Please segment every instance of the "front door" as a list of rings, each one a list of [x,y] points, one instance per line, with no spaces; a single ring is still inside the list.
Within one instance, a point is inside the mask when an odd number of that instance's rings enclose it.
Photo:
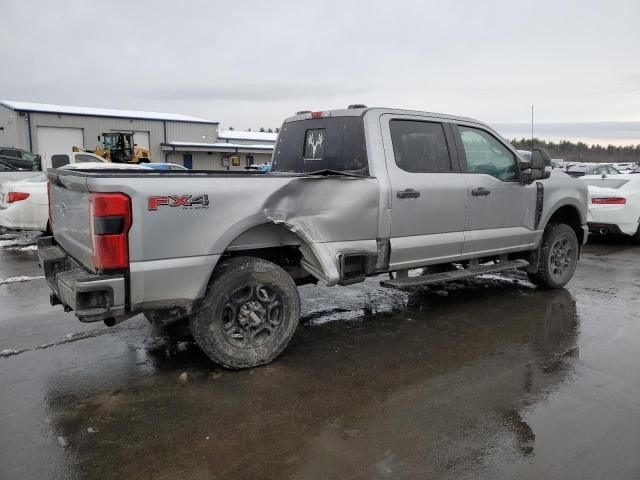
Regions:
[[[192,169],[193,167],[192,154],[188,153],[184,153],[186,154],[183,154],[183,166],[188,169]]]
[[[438,120],[420,116],[386,115],[381,118],[387,167],[391,188],[391,204],[390,269],[411,268],[424,265],[440,263],[456,259],[461,255],[464,242],[465,211],[467,198],[464,176],[459,170],[452,132],[448,124]]]
[[[477,255],[501,253],[506,250],[521,250],[533,245],[535,241],[534,223],[536,199],[536,184],[526,185],[521,182],[519,165],[515,153],[491,132],[476,125],[459,124],[453,128],[467,185],[468,207],[465,235],[464,253]]]

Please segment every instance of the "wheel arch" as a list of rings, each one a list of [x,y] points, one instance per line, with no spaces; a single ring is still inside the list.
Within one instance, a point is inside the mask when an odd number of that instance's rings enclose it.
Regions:
[[[263,222],[247,226],[240,231],[236,231],[233,239],[229,241],[222,249],[222,258],[241,256],[252,256],[265,259],[285,268],[295,280],[312,275],[315,279],[326,281],[331,270],[331,258],[323,258],[323,252],[304,233],[285,223]]]
[[[571,227],[574,231],[578,239],[579,245],[583,244],[585,232],[582,227],[583,221],[580,211],[575,205],[567,203],[558,207],[553,211],[544,224],[545,229],[549,223],[562,223]]]

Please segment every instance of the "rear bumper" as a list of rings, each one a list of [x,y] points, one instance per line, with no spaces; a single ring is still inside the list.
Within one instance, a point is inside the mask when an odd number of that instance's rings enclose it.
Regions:
[[[589,222],[588,224],[590,233],[596,235],[620,235],[625,234],[621,230],[618,225],[614,224],[604,223],[599,223]]]
[[[51,304],[61,304],[68,310],[73,310],[80,321],[90,322],[113,319],[121,319],[133,315],[127,310],[126,301],[126,280],[125,275],[97,275],[88,271],[72,258],[66,254],[64,250],[55,244],[53,237],[43,237],[38,240],[38,256],[47,282],[53,293],[51,300]]]

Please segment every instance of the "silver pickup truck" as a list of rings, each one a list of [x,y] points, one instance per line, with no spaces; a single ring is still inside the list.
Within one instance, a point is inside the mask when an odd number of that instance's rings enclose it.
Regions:
[[[489,126],[472,119],[431,113],[357,106],[343,110],[300,113],[284,122],[276,144],[271,172],[49,170],[52,236],[40,239],[39,257],[52,293],[51,302],[73,311],[81,321],[104,321],[109,327],[141,311],[154,323],[187,318],[195,340],[211,359],[231,369],[266,364],[282,352],[294,334],[299,321],[300,303],[297,285],[321,281],[328,285],[349,285],[386,272],[383,285],[392,288],[408,288],[510,269],[525,269],[533,283],[542,288],[562,288],[573,276],[581,246],[586,240],[587,188],[567,175],[545,173],[545,152],[537,150],[527,162]]]

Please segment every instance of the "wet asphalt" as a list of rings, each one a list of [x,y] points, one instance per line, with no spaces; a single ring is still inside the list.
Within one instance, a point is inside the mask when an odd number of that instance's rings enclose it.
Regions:
[[[401,292],[380,288],[378,278],[346,288],[303,287],[303,322],[286,352],[269,366],[237,372],[223,370],[212,363],[197,349],[181,326],[158,328],[138,316],[111,329],[100,324],[84,324],[48,303],[48,289],[43,279],[1,284],[10,277],[39,277],[36,252],[27,248],[34,239],[0,233],[0,352],[17,354],[0,357],[0,479],[177,479],[369,479],[459,478],[466,479],[640,479],[640,248],[613,242],[588,245],[572,282],[563,291],[539,292],[518,275],[489,277],[441,288]]]

